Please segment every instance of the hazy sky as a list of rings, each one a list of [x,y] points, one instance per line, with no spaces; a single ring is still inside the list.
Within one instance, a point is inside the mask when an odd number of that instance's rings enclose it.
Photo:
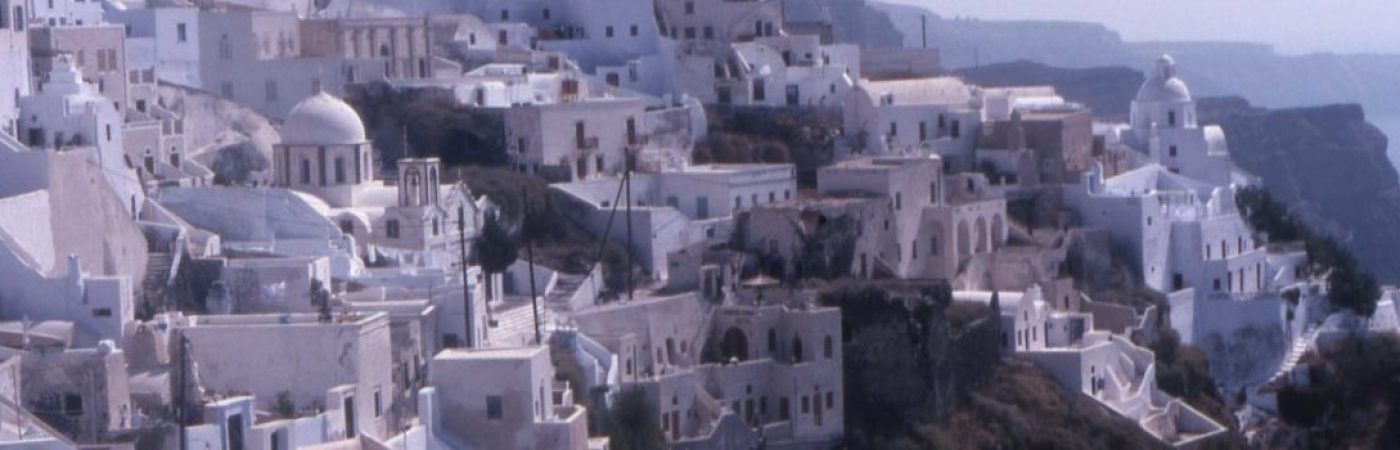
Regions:
[[[1280,52],[1292,54],[1316,52],[1358,53],[1366,52],[1400,53],[1400,0],[882,0],[891,2],[924,6],[945,18],[960,16],[988,19],[1027,19],[1070,20],[1101,23],[1121,33],[1126,40],[1222,40],[1270,43]]]

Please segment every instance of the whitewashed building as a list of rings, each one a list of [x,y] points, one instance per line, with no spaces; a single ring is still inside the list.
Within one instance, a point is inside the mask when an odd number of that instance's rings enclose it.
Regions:
[[[1186,84],[1178,77],[1174,60],[1169,56],[1164,55],[1155,61],[1147,79],[1140,88],[1132,104],[1129,128],[1122,137],[1122,141],[1148,156],[1151,160],[1173,172],[1217,186],[1222,186],[1232,182],[1233,165],[1230,159],[1224,132],[1218,125],[1200,126],[1197,121],[1196,105]]]
[[[559,201],[556,205],[591,233],[615,242],[624,243],[636,259],[636,263],[658,279],[665,279],[669,272],[667,255],[700,242],[720,243],[727,241],[732,230],[734,214],[746,208],[789,200],[797,193],[795,170],[790,164],[716,164],[689,167],[678,171],[633,174],[630,189],[631,207],[627,205],[625,183],[618,177],[551,185]],[[616,208],[616,220],[609,226],[609,217]],[[629,239],[628,219],[633,234]]]
[[[843,128],[848,151],[855,154],[888,155],[941,156],[945,164],[958,170],[971,170],[975,162],[974,151],[981,128],[981,97],[978,88],[951,77],[880,81],[861,80],[843,104]]]
[[[17,127],[16,122],[19,117],[19,98],[30,95],[31,91],[30,69],[31,65],[26,16],[26,0],[0,0],[0,60],[8,62],[0,67],[0,132],[17,137]]]
[[[470,350],[446,350],[436,355],[430,363],[429,382],[439,393],[440,417],[435,419],[451,434],[480,448],[510,448],[583,450],[589,448],[587,411],[573,402],[573,386],[555,380],[555,369],[547,346]]]

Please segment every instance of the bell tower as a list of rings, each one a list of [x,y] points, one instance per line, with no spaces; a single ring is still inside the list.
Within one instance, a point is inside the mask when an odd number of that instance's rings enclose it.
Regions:
[[[434,158],[405,158],[398,161],[398,178],[399,206],[405,207],[429,206],[438,204],[439,189],[440,159]]]

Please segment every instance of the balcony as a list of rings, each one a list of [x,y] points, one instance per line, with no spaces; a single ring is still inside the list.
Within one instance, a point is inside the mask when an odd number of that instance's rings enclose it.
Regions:
[[[595,136],[593,137],[582,137],[576,138],[576,146],[578,150],[596,150],[599,145],[599,139]]]

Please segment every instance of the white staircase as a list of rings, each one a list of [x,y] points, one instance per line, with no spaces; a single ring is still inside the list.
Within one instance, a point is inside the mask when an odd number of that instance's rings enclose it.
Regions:
[[[1320,327],[1313,326],[1304,330],[1302,334],[1295,338],[1288,352],[1279,368],[1264,384],[1266,385],[1271,384],[1287,376],[1294,369],[1301,358],[1314,344],[1321,329]]]
[[[489,331],[489,337],[492,346],[518,346],[531,344],[535,341],[534,322],[534,312],[528,297],[508,300],[497,305],[494,314],[494,324]],[[555,316],[551,309],[542,303],[539,308],[541,332],[544,338],[548,340],[549,323]]]
[[[545,298],[545,303],[553,306],[566,308],[570,307],[569,301],[580,288],[587,279],[587,275],[566,274],[561,272],[557,274],[557,279],[555,284]]]

